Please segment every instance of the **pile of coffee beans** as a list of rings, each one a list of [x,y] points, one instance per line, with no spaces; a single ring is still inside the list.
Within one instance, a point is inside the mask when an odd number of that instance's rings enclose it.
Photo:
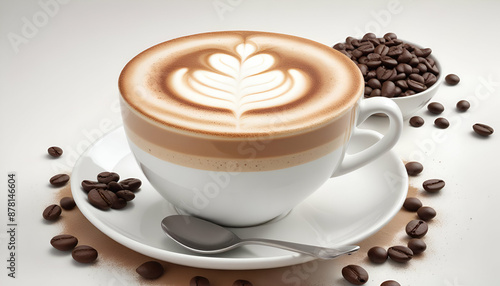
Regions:
[[[332,47],[341,52],[351,59],[358,66],[365,80],[365,89],[364,93],[365,97],[383,96],[384,97],[401,97],[413,95],[426,90],[437,82],[439,74],[439,70],[434,60],[430,56],[433,51],[429,48],[422,48],[398,39],[396,34],[392,33],[388,33],[379,38],[374,33],[367,33],[360,39],[356,39],[352,37],[347,37],[344,43],[337,43]]]
[[[97,177],[97,181],[87,180],[82,180],[81,185],[83,190],[88,193],[88,200],[90,204],[97,208],[102,210],[115,209],[122,209],[126,207],[129,201],[132,201],[135,197],[135,193],[140,187],[142,183],[138,178],[130,178],[120,181],[120,177],[118,173],[105,171],[98,174]]]

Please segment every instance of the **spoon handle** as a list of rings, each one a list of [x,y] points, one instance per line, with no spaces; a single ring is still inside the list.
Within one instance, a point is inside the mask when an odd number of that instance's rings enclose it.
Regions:
[[[280,241],[268,239],[253,238],[251,239],[242,239],[241,242],[243,244],[255,244],[275,247],[288,250],[305,254],[318,258],[323,259],[330,259],[335,258],[341,255],[353,253],[359,249],[359,246],[352,245],[342,246],[335,248],[328,248],[297,243],[290,242],[284,241]]]

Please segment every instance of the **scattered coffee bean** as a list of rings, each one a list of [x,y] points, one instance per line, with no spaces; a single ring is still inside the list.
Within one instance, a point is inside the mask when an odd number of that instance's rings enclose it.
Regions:
[[[119,182],[119,183],[123,188],[124,189],[129,190],[133,192],[139,189],[142,184],[141,180],[140,180],[136,178],[129,178]]]
[[[231,285],[234,286],[253,286],[253,284],[246,280],[243,280],[239,279],[241,280],[237,280]]]
[[[425,251],[427,247],[426,243],[421,239],[417,238],[413,238],[408,241],[408,248],[409,248],[413,251],[414,255],[417,255]]]
[[[90,263],[94,262],[97,258],[98,254],[97,250],[90,246],[85,245],[81,245],[73,249],[72,254],[73,259],[78,262],[83,263]]]
[[[409,248],[405,246],[393,246],[388,249],[388,255],[392,260],[396,262],[403,263],[408,261],[412,259],[413,255],[413,251]]]
[[[448,128],[450,124],[449,125],[449,121],[446,118],[440,117],[434,121],[435,126],[439,128],[444,129]]]
[[[120,198],[127,200],[125,201],[130,201],[134,199],[135,198],[135,194],[132,192],[128,190],[121,190],[116,192],[117,197]]]
[[[448,74],[445,78],[445,80],[447,84],[452,86],[456,85],[460,82],[460,78],[455,74]]]
[[[96,182],[98,181],[83,180],[81,184],[82,187],[84,191],[89,192],[90,190],[98,188],[99,189],[106,189],[107,187],[107,185],[102,183]]]
[[[428,231],[428,226],[426,222],[422,220],[411,220],[406,226],[406,232],[410,237],[415,238],[420,238],[424,236]]]
[[[422,117],[418,116],[414,116],[410,118],[409,122],[411,126],[416,127],[421,127],[424,123],[424,119]]]
[[[361,285],[365,284],[368,280],[369,276],[366,270],[360,266],[358,265],[348,265],[343,268],[341,272],[343,277],[349,282],[352,284],[357,285]]]
[[[76,205],[76,204],[73,198],[71,197],[63,197],[60,201],[60,205],[63,209],[68,210],[69,210],[73,209]]]
[[[136,272],[144,278],[154,280],[152,279],[157,279],[163,275],[165,271],[163,265],[156,261],[149,261],[140,265],[136,270]]]
[[[428,192],[432,193],[436,193],[440,191],[445,185],[445,183],[443,180],[439,179],[430,179],[423,182],[423,188]]]
[[[388,281],[384,281],[380,286],[401,286],[401,284],[393,280],[386,280]]]
[[[418,208],[417,214],[421,220],[428,221],[434,218],[436,215],[437,214],[434,208],[426,206],[425,206]]]
[[[112,181],[119,182],[117,181],[121,178],[120,177],[117,173],[111,172],[102,172],[98,174],[97,177],[98,182],[102,183],[107,184]]]
[[[92,189],[88,194],[88,199],[89,201],[93,206],[102,210],[106,210],[110,208],[117,199],[117,195],[112,192],[107,190],[101,189]]]
[[[423,171],[423,166],[421,163],[414,161],[412,161],[407,163],[406,162],[405,166],[407,173],[410,176],[415,176],[419,174]]]
[[[50,244],[55,248],[62,251],[68,251],[73,249],[78,243],[78,239],[75,237],[71,235],[66,234],[62,234],[56,236],[51,239]]]
[[[194,276],[190,281],[190,286],[209,286],[210,284],[209,280],[207,278],[200,276]]]
[[[60,206],[55,204],[53,204],[49,206],[45,208],[45,209],[43,212],[43,218],[50,221],[54,221],[58,219],[60,217],[62,210]]]
[[[374,263],[380,264],[385,262],[387,260],[388,256],[387,251],[383,248],[378,246],[374,246],[368,250],[367,255],[370,261],[371,261]]]
[[[47,149],[49,155],[53,157],[59,157],[63,154],[63,150],[59,147],[55,146],[51,146],[53,147],[49,147],[48,150]]]
[[[419,198],[413,197],[410,197],[406,198],[403,204],[403,207],[407,210],[413,212],[419,211],[417,210],[422,207],[423,204],[422,203]]]
[[[440,114],[444,111],[444,107],[441,103],[435,102],[430,102],[427,107],[428,111],[434,114]]]
[[[473,129],[477,134],[485,137],[490,135],[493,134],[494,130],[493,128],[487,125],[479,123],[477,123],[473,125]]]
[[[62,186],[66,184],[69,180],[70,179],[69,175],[65,174],[58,174],[53,176],[52,176],[49,181],[51,185],[56,186]]]
[[[458,111],[463,112],[467,111],[470,107],[470,103],[466,100],[461,100],[457,102],[456,107]]]

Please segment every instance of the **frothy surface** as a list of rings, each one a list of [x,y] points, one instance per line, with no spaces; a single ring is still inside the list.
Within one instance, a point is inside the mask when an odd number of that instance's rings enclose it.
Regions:
[[[324,125],[349,110],[362,93],[363,79],[357,68],[348,58],[331,48],[309,40],[285,35],[259,32],[233,31],[201,34],[180,38],[159,44],[141,53],[129,62],[120,76],[119,87],[125,102],[140,114],[163,126],[196,134],[236,137],[245,137],[263,135],[288,135]]]

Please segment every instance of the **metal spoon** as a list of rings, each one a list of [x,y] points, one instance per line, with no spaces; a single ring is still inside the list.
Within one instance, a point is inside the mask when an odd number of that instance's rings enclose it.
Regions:
[[[242,239],[226,228],[205,220],[190,216],[182,215],[173,215],[164,218],[161,223],[162,228],[168,236],[181,245],[193,251],[206,254],[220,253],[240,246],[246,244],[256,244],[276,247],[313,256],[314,257],[324,259],[331,259],[344,254],[349,254],[358,250],[359,246],[349,245],[351,246],[343,246],[336,248],[327,248],[283,241],[257,238]]]

